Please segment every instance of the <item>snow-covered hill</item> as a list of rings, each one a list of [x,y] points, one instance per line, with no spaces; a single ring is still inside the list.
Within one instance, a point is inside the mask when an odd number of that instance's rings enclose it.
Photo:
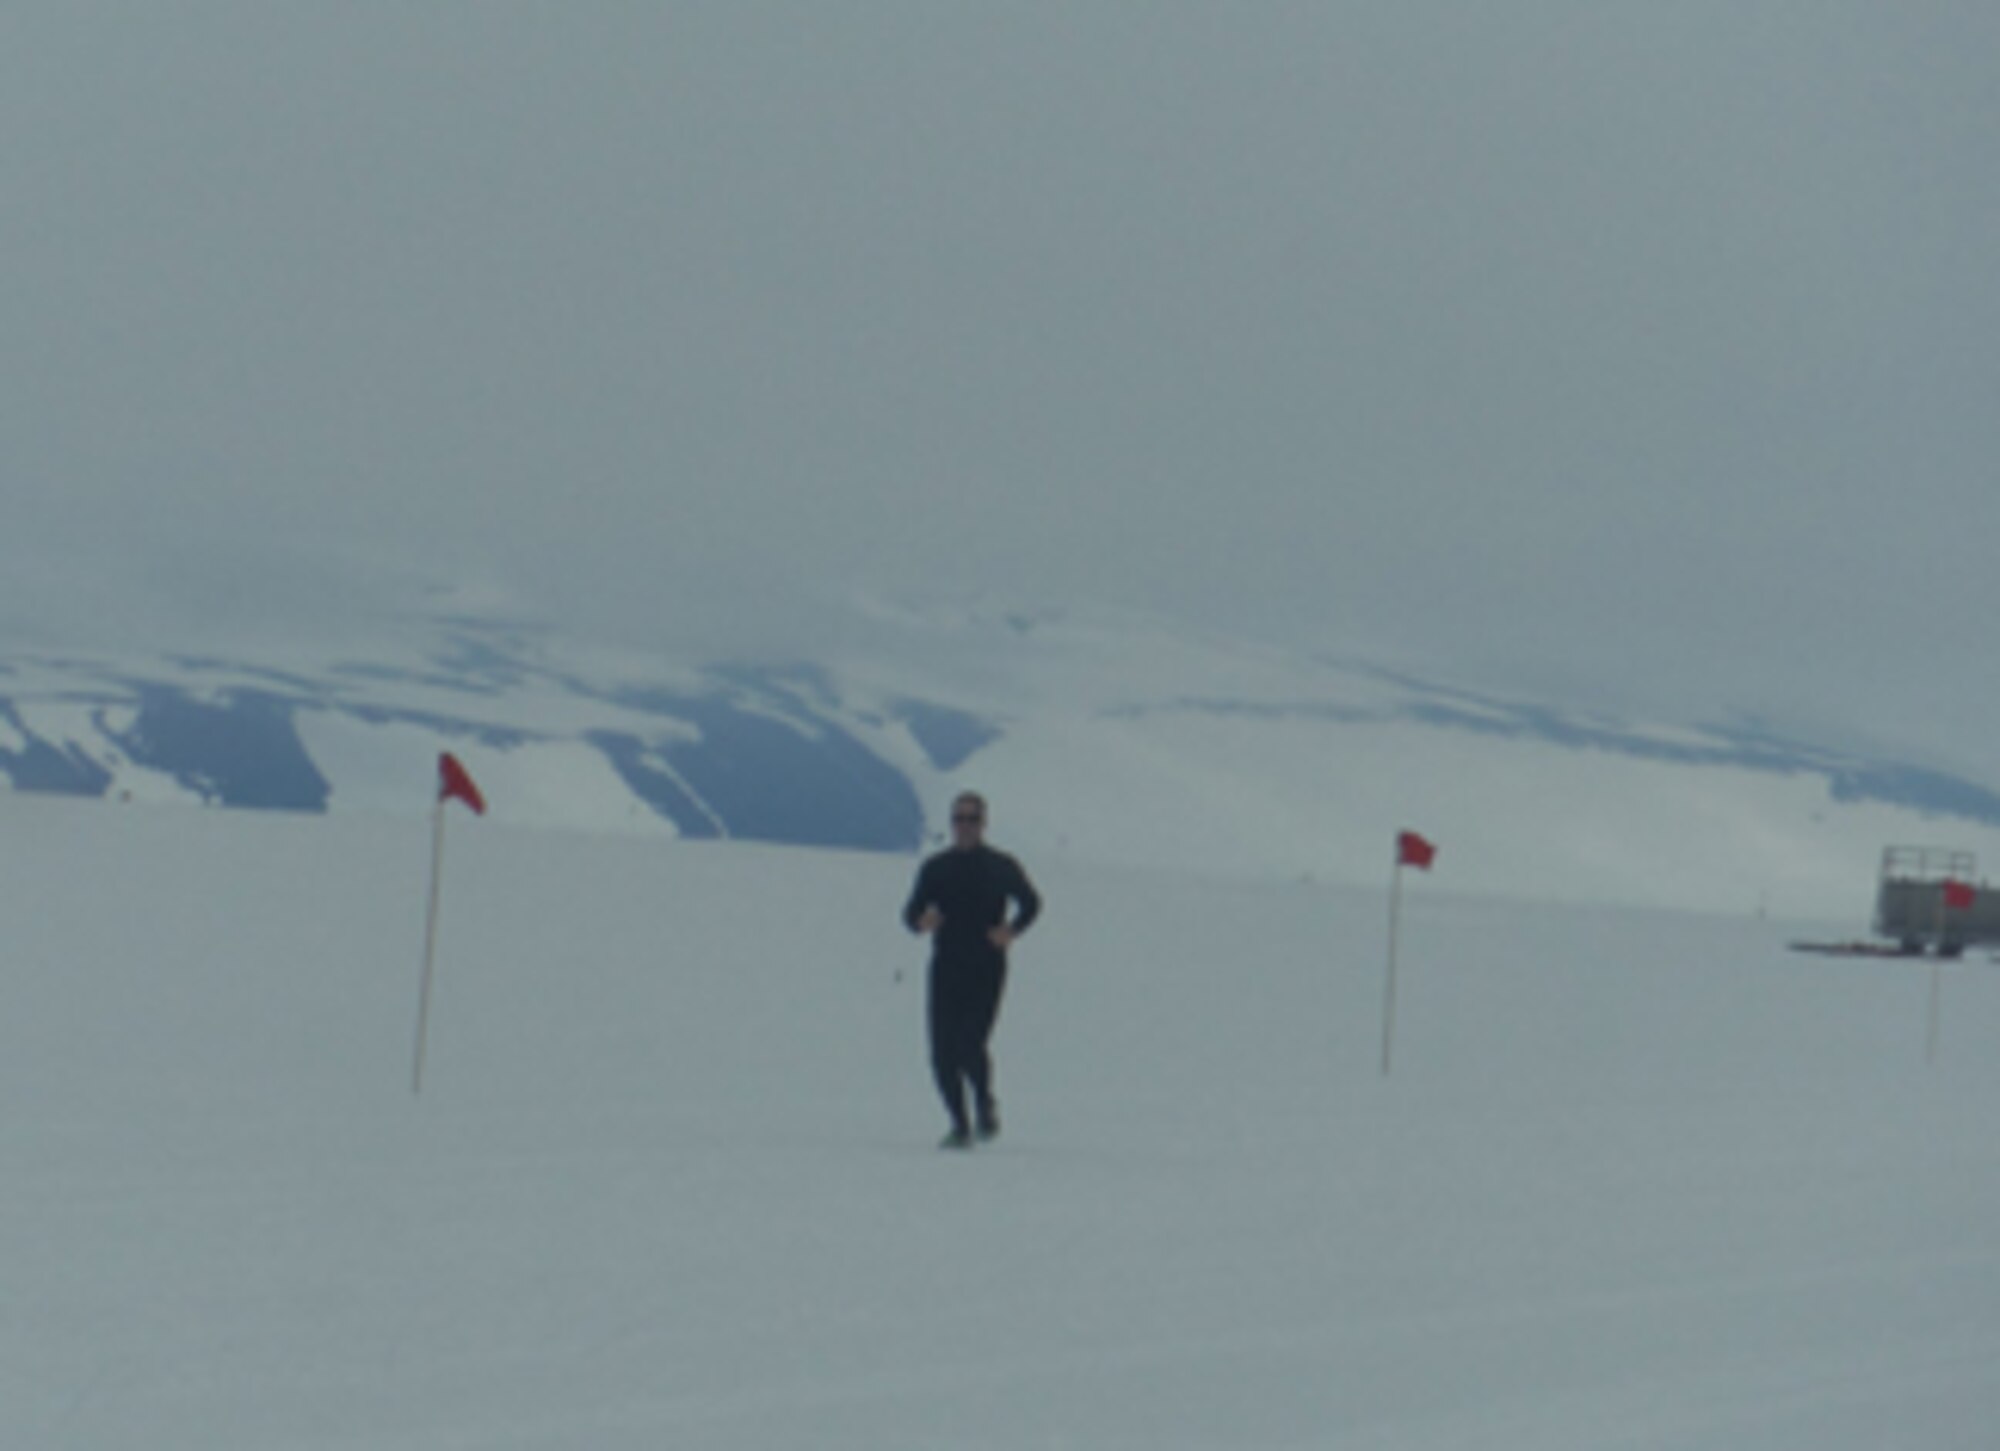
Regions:
[[[504,822],[592,830],[910,852],[933,835],[946,799],[963,785],[987,789],[1008,838],[1040,853],[1242,876],[1375,881],[1395,829],[1416,825],[1441,842],[1455,884],[1488,893],[1865,919],[1875,858],[1890,842],[1934,841],[2000,855],[2000,796],[1981,782],[1878,755],[1829,749],[1744,722],[1655,724],[1463,689],[1379,668],[1172,632],[1142,618],[874,608],[856,615],[843,643],[815,660],[780,665],[674,660],[580,644],[541,631],[466,620],[417,625],[390,644],[223,657],[0,654],[0,773],[19,790],[288,810],[414,814],[425,808],[434,753],[451,748],[468,761]]]

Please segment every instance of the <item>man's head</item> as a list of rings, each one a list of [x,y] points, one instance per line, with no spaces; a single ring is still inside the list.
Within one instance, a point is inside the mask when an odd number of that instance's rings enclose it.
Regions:
[[[986,802],[976,793],[968,791],[960,794],[954,801],[951,810],[951,827],[954,848],[967,850],[982,844],[986,818]]]

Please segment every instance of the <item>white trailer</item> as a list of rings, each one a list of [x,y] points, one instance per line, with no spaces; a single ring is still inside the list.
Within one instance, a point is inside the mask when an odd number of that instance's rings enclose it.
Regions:
[[[1990,889],[1977,878],[1976,856],[1970,851],[1929,847],[1891,847],[1884,850],[1879,877],[1874,929],[1878,935],[1895,941],[1904,952],[1914,956],[1930,949],[1941,957],[1958,957],[1968,945],[2000,943],[2000,890]]]

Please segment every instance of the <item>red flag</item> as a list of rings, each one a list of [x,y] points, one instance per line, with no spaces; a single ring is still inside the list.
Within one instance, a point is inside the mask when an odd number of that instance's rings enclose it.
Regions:
[[[1942,885],[1944,907],[1955,910],[1966,910],[1974,906],[1977,895],[1975,888],[1969,884],[1948,878]]]
[[[483,796],[461,762],[449,751],[439,756],[439,797],[440,802],[456,799],[460,800],[476,814],[483,815],[486,808]]]
[[[1435,845],[1416,832],[1407,830],[1400,833],[1398,840],[1398,864],[1428,870],[1432,865],[1437,849]]]

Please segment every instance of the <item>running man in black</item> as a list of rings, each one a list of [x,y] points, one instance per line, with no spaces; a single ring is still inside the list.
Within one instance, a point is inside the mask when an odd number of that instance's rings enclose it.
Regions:
[[[992,1066],[987,1044],[998,1015],[1007,972],[1007,949],[1038,917],[1042,901],[1017,860],[984,844],[985,802],[969,791],[955,800],[951,817],[953,846],[927,859],[921,868],[902,917],[911,931],[934,938],[929,978],[928,1019],[933,1072],[952,1124],[943,1146],[961,1149],[972,1145],[975,1122],[980,1139],[992,1139],[999,1131],[997,1103],[992,1092]],[[967,1114],[967,1085],[977,1120]],[[1009,922],[1008,902],[1015,906]]]

